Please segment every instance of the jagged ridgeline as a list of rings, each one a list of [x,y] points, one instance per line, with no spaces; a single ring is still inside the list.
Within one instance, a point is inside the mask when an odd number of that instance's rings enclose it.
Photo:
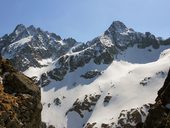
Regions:
[[[42,106],[40,102],[41,96],[39,87],[33,83],[31,79],[27,77],[20,72],[14,69],[11,65],[9,61],[5,60],[0,57],[0,128],[39,128],[39,127],[41,123],[41,112]]]
[[[151,32],[141,33],[129,28],[120,21],[114,21],[107,30],[103,32],[103,34],[87,42],[77,42],[74,38],[63,39],[58,35],[35,27],[32,25],[28,27],[21,24],[17,25],[13,32],[0,38],[0,50],[3,57],[9,60],[12,65],[18,70],[22,72],[33,80],[42,87],[41,92],[42,95],[41,100],[43,106],[42,115],[42,127],[71,128],[112,128],[121,128],[125,127],[132,128],[143,125],[151,108],[158,91],[161,87],[166,77],[170,61],[170,38],[164,39],[154,36]],[[38,87],[29,85],[34,85],[28,78],[12,68],[3,68],[1,75],[3,83],[2,88],[3,95],[9,93],[9,95],[16,98],[16,103],[18,99],[21,99],[20,95],[24,94],[23,98],[33,103],[37,102],[41,99],[33,97],[40,96]],[[25,125],[22,121],[18,116],[13,116],[13,120],[17,120],[22,122],[21,124]],[[9,110],[14,111],[13,106]],[[2,61],[3,63],[7,63],[9,61]],[[31,116],[23,118],[23,119],[27,119]],[[22,111],[26,114],[25,110]]]
[[[122,22],[118,21],[114,21],[109,28],[105,31],[103,35],[97,37],[92,40],[85,43],[77,42],[74,38],[63,39],[58,35],[43,30],[39,28],[35,28],[33,25],[26,27],[21,24],[17,25],[17,26],[11,34],[7,34],[0,39],[0,49],[2,56],[9,59],[13,63],[14,67],[21,71],[25,71],[30,67],[43,67],[47,65],[39,61],[50,58],[53,60],[59,59],[58,60],[59,67],[55,70],[62,70],[62,75],[65,75],[65,71],[73,71],[77,68],[83,66],[91,60],[92,60],[97,64],[102,64],[100,63],[109,64],[114,60],[118,60],[123,59],[132,62],[143,63],[158,59],[158,58],[152,56],[152,58],[148,58],[149,55],[154,53],[154,49],[165,49],[165,45],[166,46],[170,45],[170,39],[165,40],[159,37],[155,37],[154,35],[149,32],[144,33],[137,32],[130,28],[127,28]],[[139,56],[132,55],[131,59],[126,53],[129,48],[145,49],[147,53],[146,55],[140,56],[142,61],[135,59]],[[63,78],[61,78],[55,78],[59,80]]]

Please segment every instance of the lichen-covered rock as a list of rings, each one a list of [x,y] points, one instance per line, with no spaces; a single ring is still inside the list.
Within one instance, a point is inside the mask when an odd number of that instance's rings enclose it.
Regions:
[[[0,85],[0,127],[7,128],[39,128],[41,123],[41,112],[42,106],[40,102],[41,97],[40,95],[40,91],[39,87],[32,82],[31,79],[25,76],[21,73],[16,71],[10,64],[8,61],[4,60],[3,61],[1,57],[0,64],[0,68],[1,70],[0,75],[3,79],[1,84]]]

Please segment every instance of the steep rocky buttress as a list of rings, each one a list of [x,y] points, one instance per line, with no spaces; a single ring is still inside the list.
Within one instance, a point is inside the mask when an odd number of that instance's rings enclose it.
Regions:
[[[156,103],[150,108],[149,113],[143,126],[143,128],[170,128],[170,69],[167,77],[162,88],[158,91],[158,95],[156,99]]]
[[[27,77],[13,68],[7,60],[2,60],[4,59],[0,58],[0,128],[39,128],[41,123],[41,112],[42,106],[40,102],[41,97],[40,95],[40,91],[39,87],[32,82],[32,80]]]

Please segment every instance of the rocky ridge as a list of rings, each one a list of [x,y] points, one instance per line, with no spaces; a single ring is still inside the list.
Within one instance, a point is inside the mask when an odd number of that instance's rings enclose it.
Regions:
[[[96,64],[110,64],[113,60],[117,59],[117,56],[123,54],[121,53],[131,47],[137,46],[139,49],[143,49],[151,47],[154,49],[158,49],[161,46],[165,46],[170,44],[169,38],[165,40],[156,37],[152,34],[148,32],[144,33],[137,32],[130,28],[127,28],[122,22],[118,21],[114,21],[109,28],[105,31],[103,35],[97,37],[92,40],[85,43],[79,43],[74,39],[70,38],[66,39],[62,39],[60,36],[53,33],[50,33],[39,28],[35,28],[33,25],[26,27],[20,23],[11,34],[3,36],[0,40],[0,48],[2,56],[9,59],[16,68],[21,71],[26,71],[30,67],[45,67],[52,63],[55,67],[46,73],[50,76],[50,78],[54,79],[60,82],[68,72],[74,72],[77,68],[82,67],[86,64],[92,61]],[[41,63],[47,59],[51,60],[47,63]]]
[[[156,37],[152,34],[148,32],[144,34],[139,32],[135,32],[133,29],[129,28],[126,27],[123,23],[119,21],[114,21],[111,25],[104,33],[102,36],[97,37],[92,40],[87,42],[88,43],[79,44],[72,48],[72,50],[68,53],[62,56],[57,60],[56,65],[57,68],[55,68],[49,72],[49,76],[54,79],[59,81],[63,79],[67,72],[72,72],[78,68],[78,67],[82,67],[86,64],[92,61],[96,64],[109,64],[114,60],[116,60],[118,55],[121,55],[123,51],[125,51],[130,47],[138,46],[137,47],[137,48],[142,49],[149,48],[147,47],[152,47],[153,49],[157,49],[161,46],[165,46],[170,45],[169,39],[165,40]],[[57,77],[62,77],[60,78]]]
[[[74,39],[70,38],[62,40],[61,37],[53,33],[50,33],[46,31],[41,30],[40,28],[36,28],[32,25],[28,27],[23,26],[25,25],[20,24],[16,26],[16,27],[12,33],[8,35],[7,34],[0,39],[0,48],[2,56],[9,59],[16,68],[21,71],[25,71],[27,69],[32,66],[35,67],[40,67],[47,66],[40,63],[39,62],[40,60],[50,58],[55,59],[59,57],[69,51],[71,47],[72,47],[77,43]]]

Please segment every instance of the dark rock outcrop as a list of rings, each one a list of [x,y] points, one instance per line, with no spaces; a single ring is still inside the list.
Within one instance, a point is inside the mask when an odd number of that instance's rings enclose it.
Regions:
[[[163,86],[158,92],[158,97],[156,99],[156,103],[150,108],[149,113],[143,126],[143,128],[170,128],[170,70],[168,74],[168,75],[165,81]]]
[[[27,77],[13,68],[8,61],[4,60],[1,57],[0,62],[0,76],[1,80],[0,89],[0,127],[7,128],[40,128],[41,122],[41,112],[42,106],[40,102],[41,97],[40,95],[40,91],[39,87],[32,82],[30,78]]]
[[[43,87],[49,84],[50,82],[49,78],[48,80],[48,75],[45,73],[44,72],[41,76],[39,83],[40,83],[41,87]]]
[[[105,107],[107,104],[109,104],[110,100],[111,100],[112,96],[109,96],[109,95],[105,97],[103,103]]]
[[[86,79],[91,79],[97,76],[101,75],[101,72],[96,70],[92,70],[87,72],[86,73],[81,75],[81,77],[85,78]]]
[[[82,119],[84,117],[83,112],[84,111],[88,111],[89,112],[93,111],[93,108],[96,104],[100,97],[100,95],[88,95],[90,96],[86,95],[85,96],[83,101],[82,101],[78,99],[74,102],[72,108],[69,109],[66,113],[66,115],[70,112],[74,111],[78,113]]]
[[[150,104],[145,104],[141,107],[135,108],[133,108],[129,110],[122,110],[118,118],[118,126],[114,126],[117,128],[136,128],[136,124],[142,124],[144,119],[145,119],[147,115],[147,111],[149,110],[150,106]]]

